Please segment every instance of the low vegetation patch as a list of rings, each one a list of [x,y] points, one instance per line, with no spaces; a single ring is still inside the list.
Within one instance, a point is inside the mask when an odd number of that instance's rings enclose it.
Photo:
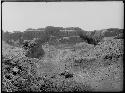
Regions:
[[[122,58],[123,60],[123,53],[124,49],[123,44],[123,40],[121,39],[115,39],[103,40],[99,39],[99,42],[95,43],[94,39],[91,39],[86,37],[85,39],[89,41],[78,43],[73,44],[67,45],[69,44],[63,44],[59,46],[55,45],[51,45],[48,43],[43,42],[39,39],[28,40],[24,42],[22,48],[17,47],[13,46],[10,45],[5,42],[3,42],[2,53],[2,91],[7,92],[17,92],[15,91],[22,92],[76,92],[95,91],[101,89],[101,90],[106,89],[105,91],[116,90],[122,90],[121,86],[122,82],[123,64]],[[52,29],[48,28],[46,29],[50,30]],[[60,28],[56,29],[57,30]]]

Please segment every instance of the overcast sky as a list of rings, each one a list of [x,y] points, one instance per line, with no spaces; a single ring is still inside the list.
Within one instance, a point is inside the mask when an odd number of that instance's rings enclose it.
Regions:
[[[124,16],[123,9],[123,4],[121,0],[120,2],[116,1],[109,2],[103,1],[105,2],[52,2],[48,3],[38,2],[4,2],[2,5],[2,26],[4,31],[23,31],[27,29],[28,28],[33,28],[35,29],[44,27],[48,26],[52,26],[71,27],[79,27],[83,29],[84,30],[96,30],[110,28],[123,28],[123,20]]]

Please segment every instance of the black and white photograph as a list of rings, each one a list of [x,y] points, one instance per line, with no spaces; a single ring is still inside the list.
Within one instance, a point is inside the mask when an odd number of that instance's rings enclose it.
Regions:
[[[104,1],[98,2],[89,1],[87,2],[2,2],[2,21],[1,42],[2,46],[1,51],[1,79],[1,85],[2,92],[59,92],[119,92],[123,91],[123,66],[124,44],[123,32],[124,26],[124,5],[122,1]]]

